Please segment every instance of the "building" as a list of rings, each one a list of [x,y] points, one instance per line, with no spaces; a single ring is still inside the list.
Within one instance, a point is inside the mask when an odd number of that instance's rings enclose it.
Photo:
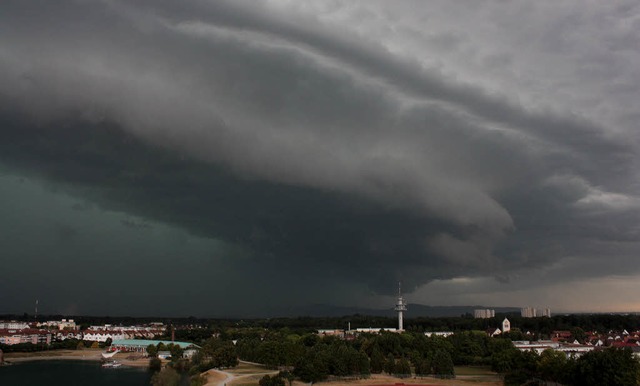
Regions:
[[[335,336],[344,338],[345,332],[343,329],[321,329],[316,333],[320,336]]]
[[[502,332],[505,333],[509,332],[511,328],[510,325],[510,321],[506,318],[505,318],[502,323]]]
[[[60,330],[54,335],[55,339],[59,341],[63,341],[67,339],[73,339],[82,340],[83,336],[82,332],[78,329],[72,330],[67,329],[65,330]]]
[[[24,322],[12,321],[0,321],[0,329],[15,330],[21,330],[29,328],[28,324]]]
[[[12,329],[4,329],[0,330],[0,344],[11,345],[28,343],[36,345],[43,344],[50,345],[52,338],[52,334],[47,330],[43,330],[27,328],[18,330]]]
[[[449,331],[440,331],[438,332],[425,332],[424,335],[428,337],[435,336],[437,336],[445,338],[449,336],[454,334],[453,332]]]
[[[378,334],[382,331],[387,332],[401,332],[401,331],[395,328],[358,328],[354,331],[358,334],[366,333],[371,334]]]
[[[535,309],[537,308],[529,307],[523,307],[525,308],[521,308],[521,316],[524,318],[530,318],[542,316],[543,317],[551,317],[551,309],[547,308],[540,310]]]
[[[161,343],[167,346],[170,344],[179,345],[183,350],[183,357],[190,358],[201,347],[192,343],[175,341],[152,340],[132,339],[119,339],[117,340],[113,340],[111,346],[111,350],[117,350],[129,352],[137,352],[146,353],[147,347],[151,345],[157,346]]]
[[[568,357],[572,357],[577,358],[587,352],[593,351],[595,347],[591,345],[583,345],[576,343],[562,343],[551,340],[541,340],[536,342],[522,341],[513,341],[514,347],[521,351],[533,351],[539,354],[546,350],[552,350],[564,353]]]
[[[526,318],[532,318],[537,316],[537,311],[535,308],[529,307],[523,307],[525,308],[521,308],[521,317]]]
[[[490,318],[495,317],[495,310],[493,309],[477,309],[475,310],[474,311],[474,318]]]
[[[82,339],[86,341],[105,342],[109,339],[113,341],[118,339],[119,340],[127,339],[129,336],[122,330],[104,330],[98,331],[86,330],[83,334]]]
[[[59,330],[70,329],[74,330],[78,327],[77,326],[73,319],[63,319],[59,321],[48,321],[40,323],[37,323],[38,327],[55,327],[59,329]]]

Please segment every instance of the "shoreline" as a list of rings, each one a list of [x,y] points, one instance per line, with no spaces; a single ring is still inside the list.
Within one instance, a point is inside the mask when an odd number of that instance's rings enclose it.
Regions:
[[[36,361],[66,360],[85,361],[100,361],[102,358],[93,356],[91,357],[67,356],[35,356],[33,357],[25,357],[5,358],[5,363],[16,363]]]
[[[104,350],[77,350],[79,351],[64,350],[56,351],[54,350],[49,352],[11,353],[6,353],[4,357],[4,362],[10,364],[37,361],[50,361],[54,360],[73,361],[88,361],[101,362],[103,358],[101,354]],[[148,358],[141,358],[137,360],[127,359],[123,353],[119,353],[111,359],[117,360],[124,366],[142,368],[147,368],[149,364]]]

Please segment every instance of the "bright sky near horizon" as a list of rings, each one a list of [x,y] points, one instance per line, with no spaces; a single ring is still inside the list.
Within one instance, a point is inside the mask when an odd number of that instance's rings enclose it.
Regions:
[[[49,1],[11,0],[0,3],[0,264],[0,312],[31,312],[36,298],[45,313],[135,315],[249,315],[311,303],[392,308],[397,281],[402,281],[409,302],[436,305],[528,306],[568,311],[639,311],[640,255],[640,4],[636,1],[339,1],[75,0]]]

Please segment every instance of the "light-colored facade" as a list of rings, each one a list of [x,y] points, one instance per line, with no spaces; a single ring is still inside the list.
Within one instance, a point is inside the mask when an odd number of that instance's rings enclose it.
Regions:
[[[510,321],[506,318],[505,318],[502,323],[502,332],[505,333],[509,332],[511,328],[510,323]]]
[[[547,308],[540,310],[535,309],[537,308],[529,307],[523,307],[525,308],[521,308],[521,316],[524,318],[530,318],[542,316],[543,317],[551,317],[551,309]]]
[[[529,307],[523,307],[525,308],[521,308],[521,317],[526,318],[532,318],[537,316],[537,311],[535,308]]]
[[[26,329],[15,330],[13,329],[2,329],[0,332],[0,344],[11,345],[29,343],[36,345],[41,344],[50,344],[52,339],[52,335],[48,330]]]
[[[477,309],[475,310],[474,311],[474,318],[490,318],[495,317],[495,310],[493,309]]]
[[[454,334],[453,332],[449,331],[440,331],[438,332],[425,332],[424,335],[428,337],[435,336],[443,337],[445,338],[449,336]]]
[[[146,353],[147,347],[150,345],[158,346],[159,342],[167,346],[170,344],[179,345],[183,350],[183,357],[191,357],[201,347],[189,342],[168,341],[152,340],[129,339],[121,339],[112,341],[111,349],[130,352],[137,352]]]
[[[555,351],[562,352],[568,357],[578,357],[586,353],[594,350],[595,346],[591,345],[583,345],[575,343],[564,343],[548,340],[543,340],[534,342],[524,341],[519,341],[513,342],[515,347],[521,351],[533,351],[539,354],[546,350],[550,349]]]
[[[381,332],[379,331],[392,332],[401,332],[401,331],[395,328],[358,328],[354,330],[357,332],[355,333],[364,333],[377,334]]]
[[[113,340],[120,339],[125,339],[129,337],[122,331],[92,331],[88,330],[84,332],[82,339],[86,341],[106,342],[109,339]]]
[[[0,329],[15,330],[20,330],[29,328],[29,327],[28,323],[15,321],[0,321]]]

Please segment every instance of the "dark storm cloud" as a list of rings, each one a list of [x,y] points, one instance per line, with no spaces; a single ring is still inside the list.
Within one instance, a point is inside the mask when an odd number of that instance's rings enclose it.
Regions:
[[[617,274],[638,249],[640,200],[638,177],[638,141],[631,118],[638,111],[627,100],[639,92],[637,70],[627,62],[639,53],[624,43],[633,42],[636,7],[591,6],[586,12],[577,6],[490,2],[484,4],[435,2],[424,8],[407,1],[392,7],[376,2],[286,4],[245,2],[102,1],[3,2],[0,24],[1,163],[14,172],[45,179],[64,191],[106,210],[128,214],[118,222],[132,232],[154,231],[153,222],[166,223],[200,237],[220,239],[249,251],[242,260],[228,259],[228,268],[246,267],[246,277],[265,271],[282,280],[294,276],[371,288],[378,293],[393,292],[390,282],[401,279],[412,289],[436,279],[491,276],[508,286],[524,270],[539,270],[542,278],[569,259],[576,259],[570,277],[596,277],[599,259],[616,256],[620,263],[603,274]],[[77,237],[73,225],[60,222],[52,232],[69,242]],[[602,30],[607,15],[621,21]],[[575,71],[567,63],[581,64]]]

